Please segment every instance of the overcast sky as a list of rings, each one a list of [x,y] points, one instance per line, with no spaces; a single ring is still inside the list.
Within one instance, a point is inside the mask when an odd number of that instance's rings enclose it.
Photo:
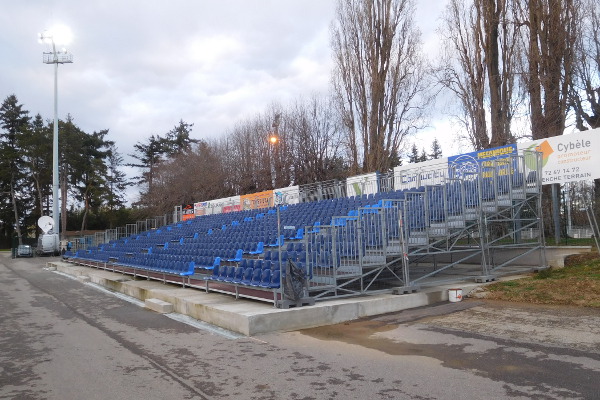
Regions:
[[[114,140],[123,156],[133,151],[133,144],[154,134],[163,135],[181,120],[194,124],[192,137],[209,138],[224,134],[236,121],[263,111],[272,102],[286,103],[295,98],[328,91],[332,63],[329,40],[329,27],[334,15],[335,0],[125,0],[84,1],[80,0],[3,0],[0,16],[0,47],[2,54],[0,65],[0,95],[3,99],[14,93],[32,116],[39,112],[45,119],[53,119],[53,65],[42,64],[42,52],[49,49],[37,41],[37,34],[56,25],[67,25],[74,35],[68,50],[74,55],[74,63],[59,66],[59,118],[71,114],[78,126],[87,132],[109,129],[109,139]],[[417,1],[417,23],[422,32],[426,53],[435,52],[439,42],[435,32],[445,0]],[[432,127],[419,143],[428,150],[434,135],[442,141],[445,156],[454,151],[443,139],[450,127],[446,120],[439,118],[432,121]]]

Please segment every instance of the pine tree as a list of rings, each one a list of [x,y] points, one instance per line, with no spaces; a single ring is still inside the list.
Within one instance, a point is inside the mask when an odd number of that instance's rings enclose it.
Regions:
[[[430,159],[438,159],[442,158],[442,151],[441,147],[437,138],[434,138],[434,139],[431,146],[431,151],[430,156],[429,154]]]
[[[140,184],[148,184],[146,193],[151,193],[153,188],[153,179],[155,168],[160,162],[167,151],[165,144],[165,139],[157,135],[152,135],[144,142],[138,141],[134,146],[135,152],[129,155],[139,161],[139,163],[129,163],[128,166],[136,167],[143,170],[142,175],[138,177]]]
[[[125,207],[125,192],[127,188],[131,183],[127,181],[125,173],[120,168],[123,164],[123,158],[118,151],[114,143],[109,146],[106,161],[106,167],[107,171],[106,178],[106,188],[105,197],[106,207],[109,213],[108,220],[109,218],[110,228],[114,228],[116,221],[116,212]]]
[[[25,174],[30,181],[30,185],[32,188],[32,195],[36,198],[37,218],[49,214],[48,210],[50,205],[52,174],[51,160],[52,154],[52,132],[49,126],[45,124],[40,114],[36,114],[31,122],[30,127],[21,137],[20,146],[24,159]]]
[[[164,149],[167,155],[171,157],[190,150],[192,143],[198,143],[198,140],[189,138],[194,124],[190,124],[180,120],[178,124],[173,129],[168,132],[163,140],[164,145]]]
[[[409,155],[408,163],[415,163],[420,162],[420,158],[418,152],[418,150],[416,144],[413,143],[410,154]]]
[[[10,235],[9,228],[13,223],[20,244],[22,244],[21,217],[20,211],[26,212],[26,207],[19,211],[19,206],[23,207],[23,194],[21,190],[24,183],[23,163],[24,163],[22,152],[20,151],[19,144],[21,137],[29,128],[29,112],[23,109],[23,105],[18,103],[18,98],[14,94],[8,96],[1,105],[0,110],[0,127],[3,129],[0,132],[0,173],[1,191],[10,195],[10,206],[12,206],[12,214],[3,208],[8,204],[2,202],[2,219],[5,225],[5,232]]]

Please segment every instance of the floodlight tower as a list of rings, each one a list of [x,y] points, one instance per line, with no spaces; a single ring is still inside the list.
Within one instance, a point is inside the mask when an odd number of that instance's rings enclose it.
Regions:
[[[55,33],[46,30],[38,36],[40,43],[51,44],[51,52],[43,52],[43,62],[47,64],[54,64],[54,113],[53,136],[53,151],[52,162],[53,168],[52,191],[52,215],[54,223],[54,234],[59,233],[59,220],[58,197],[59,187],[58,164],[59,160],[58,153],[58,91],[57,83],[58,79],[58,64],[73,63],[73,56],[64,49],[57,51],[55,37]],[[62,39],[69,40],[66,34]]]

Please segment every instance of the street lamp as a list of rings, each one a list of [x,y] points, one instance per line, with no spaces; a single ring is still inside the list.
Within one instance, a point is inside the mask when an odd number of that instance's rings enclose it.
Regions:
[[[53,137],[53,154],[52,161],[53,169],[52,192],[53,203],[52,214],[55,234],[59,232],[59,222],[58,199],[59,184],[58,169],[58,107],[57,109],[58,89],[57,85],[58,77],[58,64],[73,63],[73,56],[64,49],[57,51],[56,45],[60,38],[65,42],[69,40],[70,32],[67,28],[59,29],[54,33],[50,31],[45,31],[39,35],[39,39],[40,43],[51,44],[51,52],[43,52],[43,62],[47,64],[54,64],[54,114]],[[62,45],[67,43],[58,43]]]
[[[272,126],[273,132],[269,135],[268,140],[271,146],[271,154],[272,160],[270,161],[271,167],[271,181],[273,188],[277,188],[279,181],[278,176],[282,172],[278,170],[280,167],[279,156],[280,158],[279,149],[279,129],[281,114],[276,112]]]

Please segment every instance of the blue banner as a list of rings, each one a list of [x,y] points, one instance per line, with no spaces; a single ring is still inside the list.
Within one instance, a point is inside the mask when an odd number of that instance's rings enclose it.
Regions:
[[[467,153],[455,156],[448,157],[448,163],[450,170],[450,175],[456,177],[460,177],[470,173],[482,173],[484,178],[486,173],[485,170],[494,168],[494,164],[498,165],[498,160],[509,157],[513,155],[517,155],[518,151],[516,143],[509,145]],[[505,174],[510,174],[511,167],[507,162]],[[499,170],[500,176],[504,174]]]

